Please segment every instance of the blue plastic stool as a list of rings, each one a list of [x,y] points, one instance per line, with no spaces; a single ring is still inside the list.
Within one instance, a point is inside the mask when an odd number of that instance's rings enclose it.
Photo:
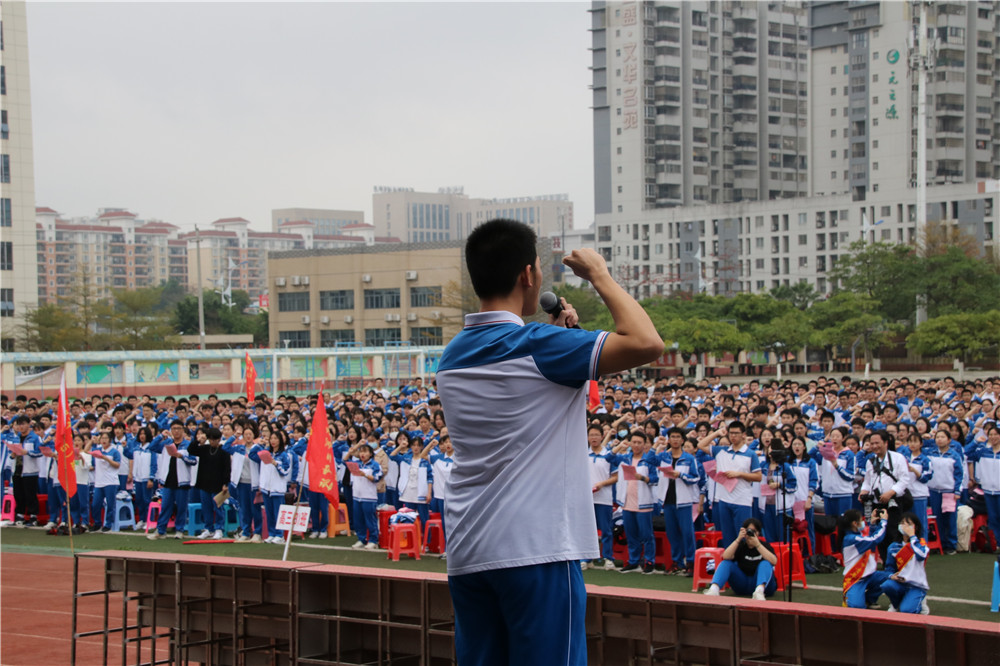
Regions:
[[[199,532],[205,529],[205,524],[202,518],[201,504],[200,503],[189,503],[188,508],[188,518],[186,528],[187,535],[195,535]]]
[[[117,500],[112,531],[119,532],[124,526],[131,530],[135,529],[136,523],[134,513],[134,508],[132,500]]]
[[[992,587],[991,610],[993,612],[1000,612],[1000,557],[994,564],[994,571]]]

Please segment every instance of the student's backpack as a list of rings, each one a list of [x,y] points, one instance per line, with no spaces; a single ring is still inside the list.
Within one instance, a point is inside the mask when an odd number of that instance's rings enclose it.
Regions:
[[[817,534],[828,535],[832,534],[837,530],[838,524],[836,517],[823,514],[818,514],[814,516],[814,527]]]
[[[815,554],[807,558],[804,564],[805,573],[836,573],[839,569],[839,563],[834,557],[827,555],[819,554]]]

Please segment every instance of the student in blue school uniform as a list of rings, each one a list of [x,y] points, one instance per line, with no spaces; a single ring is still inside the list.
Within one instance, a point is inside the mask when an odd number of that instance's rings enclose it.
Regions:
[[[622,573],[639,572],[651,575],[655,570],[655,543],[652,526],[652,514],[655,504],[653,490],[657,482],[657,462],[655,454],[650,454],[651,441],[642,429],[633,429],[629,436],[629,440],[618,445],[614,463],[619,466],[617,489],[617,498],[623,509],[623,518],[629,553],[628,562],[621,568]],[[623,465],[632,467],[635,471],[635,479],[626,479]],[[630,449],[625,452],[626,445]]]
[[[98,447],[91,450],[95,485],[95,493],[93,505],[93,513],[98,516],[103,506],[104,512],[103,526],[100,531],[104,533],[111,532],[114,524],[116,505],[116,497],[118,490],[118,476],[117,472],[121,461],[121,455],[118,449],[113,445],[111,435],[104,431],[98,438]]]
[[[613,505],[612,488],[618,479],[615,469],[615,455],[606,448],[606,444],[615,433],[611,429],[605,437],[601,426],[593,424],[588,427],[588,443],[589,449],[588,458],[593,501],[597,528],[600,533],[600,560],[585,560],[581,562],[581,569],[598,568],[612,570],[616,568],[613,556],[613,535],[612,512]]]
[[[815,494],[819,486],[819,477],[816,463],[808,453],[805,441],[799,437],[793,437],[790,447],[791,455],[790,463],[797,482],[794,498],[795,502],[804,501],[805,517],[810,543],[810,551],[816,553],[816,544],[813,503]]]
[[[658,471],[660,478],[657,490],[658,498],[662,504],[667,536],[670,543],[672,564],[666,572],[691,577],[693,573],[695,548],[693,506],[697,506],[699,495],[699,481],[698,464],[692,455],[684,451],[686,431],[681,428],[670,428],[667,437],[667,448],[658,454]]]
[[[433,470],[429,460],[422,456],[424,444],[420,437],[411,436],[408,450],[404,450],[401,442],[388,457],[397,463],[400,469],[398,485],[399,499],[403,506],[417,511],[421,522],[421,526],[426,525],[429,514],[429,500],[433,491]]]
[[[877,570],[876,551],[886,532],[886,520],[888,513],[886,509],[874,509],[868,535],[863,535],[864,521],[862,514],[854,509],[849,509],[840,517],[839,532],[841,539],[840,550],[842,554],[844,566],[843,591],[843,606],[854,608],[867,608],[875,606],[878,598],[882,593],[881,584],[890,577],[887,572]]]
[[[970,476],[975,484],[983,491],[987,512],[988,528],[992,531],[997,547],[997,553],[1000,553],[1000,428],[995,424],[987,425],[987,440],[986,445],[977,447],[971,454],[969,460],[973,468]]]
[[[135,500],[135,507],[137,523],[136,530],[144,529],[150,501],[156,489],[156,467],[159,456],[153,452],[151,446],[153,435],[150,427],[144,426],[139,429],[134,441],[130,442],[124,451],[124,456],[131,461],[131,477]]]
[[[929,551],[926,541],[922,537],[921,525],[917,515],[911,512],[902,513],[899,529],[902,539],[888,547],[885,571],[889,577],[881,583],[881,590],[890,600],[890,611],[917,614],[929,614],[929,609],[926,603],[926,596],[929,589],[925,566]]]
[[[934,474],[927,484],[930,491],[930,505],[935,517],[940,534],[942,548],[946,555],[956,554],[957,542],[957,505],[961,498],[964,466],[961,456],[953,450],[951,436],[947,427],[942,426],[935,432],[934,439],[935,447],[931,447],[925,452]],[[950,511],[945,511],[943,505],[948,495],[954,496],[956,506]]]
[[[277,544],[283,543],[283,538],[278,534],[277,525],[278,514],[284,501],[292,473],[292,463],[287,446],[287,434],[279,428],[269,431],[267,450],[271,458],[269,463],[260,458],[261,449],[248,454],[251,459],[260,464],[259,477],[260,490],[264,497],[268,532],[268,536],[263,542]]]
[[[85,450],[86,442],[84,436],[78,433],[73,436],[74,452],[74,471],[77,482],[77,493],[70,500],[70,510],[74,533],[78,534],[84,532],[90,521],[90,493],[92,458]]]
[[[789,461],[790,457],[784,448],[775,445],[768,455],[766,478],[762,482],[767,484],[774,494],[766,498],[763,524],[765,537],[768,541],[777,543],[786,541],[785,534],[785,522],[791,520],[797,487],[797,477]]]
[[[129,460],[126,456],[126,452],[130,444],[129,439],[126,434],[127,428],[126,424],[122,421],[114,422],[113,429],[113,440],[112,444],[118,449],[122,463],[117,470],[119,486],[119,491],[123,491],[127,489],[127,484],[130,473],[130,467]]]
[[[16,505],[18,525],[37,526],[37,519],[39,511],[38,496],[39,480],[39,466],[43,455],[41,451],[41,441],[31,428],[31,418],[22,414],[14,419],[12,428],[5,439],[24,448],[25,452],[16,462],[12,482]],[[20,461],[21,473],[17,474],[16,463]]]
[[[833,461],[822,458],[817,446],[810,452],[819,469],[820,482],[825,514],[837,518],[843,515],[851,507],[854,490],[856,463],[856,456],[845,444],[846,435],[845,428],[834,428],[830,434],[830,439],[836,459]]]
[[[432,489],[432,497],[430,505],[430,511],[441,514],[442,528],[447,534],[447,526],[445,520],[445,505],[450,478],[454,465],[453,455],[454,451],[449,435],[444,434],[440,436],[439,444],[436,451],[433,450],[434,446],[433,442],[428,444],[424,452],[424,457],[429,459],[432,467],[434,483]],[[442,555],[446,554],[442,550]]]
[[[353,505],[353,513],[356,517],[357,533],[358,540],[352,548],[374,550],[378,548],[379,532],[377,513],[377,483],[383,476],[382,467],[375,462],[373,448],[363,440],[344,453],[344,460],[358,463],[358,474],[351,474]]]
[[[236,542],[261,542],[262,522],[262,513],[259,504],[254,503],[254,498],[259,488],[259,463],[251,459],[249,454],[258,452],[264,448],[255,441],[257,432],[254,425],[248,422],[237,424],[238,430],[231,424],[225,424],[222,428],[223,438],[222,447],[231,457],[229,485],[231,500],[236,506],[239,522],[239,529],[235,538]]]
[[[191,468],[197,464],[197,459],[188,455],[186,450],[190,443],[183,421],[176,419],[169,425],[169,435],[163,434],[155,438],[149,447],[157,456],[157,480],[160,490],[161,508],[155,533],[150,531],[146,538],[155,539],[164,537],[172,514],[176,511],[174,538],[183,538],[187,520]],[[172,453],[167,449],[172,444],[177,450]]]
[[[311,491],[309,485],[309,471],[306,464],[305,457],[308,447],[307,427],[302,423],[298,423],[294,427],[290,447],[290,453],[298,462],[297,482],[302,485],[302,496],[308,503],[310,510],[310,528],[309,539],[327,538],[329,525],[328,500],[324,494]],[[318,404],[317,408],[321,409],[325,407]]]
[[[910,454],[908,465],[911,476],[909,488],[913,501],[912,511],[917,517],[920,524],[920,535],[927,535],[927,510],[930,493],[928,485],[933,476],[933,468],[928,457],[923,452],[923,442],[920,436],[912,432],[907,439],[907,444]]]
[[[749,449],[745,440],[746,427],[740,422],[734,421],[724,428],[720,429],[699,441],[699,448],[713,456],[716,464],[715,475],[737,480],[732,490],[728,490],[722,483],[716,481],[713,505],[713,517],[716,527],[723,532],[723,542],[730,543],[735,540],[743,523],[751,517],[753,499],[752,484],[759,482],[763,476],[757,454]],[[712,439],[728,437],[729,446],[711,446]]]

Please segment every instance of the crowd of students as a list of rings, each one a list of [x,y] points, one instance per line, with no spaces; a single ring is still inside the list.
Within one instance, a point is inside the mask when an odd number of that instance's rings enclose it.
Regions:
[[[672,554],[667,574],[692,575],[696,531],[711,522],[722,534],[722,546],[740,552],[787,540],[792,529],[808,533],[813,553],[817,543],[816,523],[837,523],[837,549],[844,559],[846,604],[864,605],[884,590],[899,611],[921,610],[916,590],[926,592],[925,561],[928,507],[935,518],[946,555],[957,550],[957,516],[965,505],[988,516],[988,528],[1000,542],[1000,433],[997,406],[1000,378],[964,382],[898,379],[873,381],[826,377],[807,382],[752,381],[727,386],[715,379],[692,384],[681,378],[643,382],[617,376],[598,384],[599,402],[587,415],[591,483],[602,558],[580,566],[655,574],[654,520],[663,522]],[[281,542],[275,525],[280,505],[298,498],[310,506],[310,538],[326,538],[329,524],[325,496],[309,489],[304,459],[317,398],[238,399],[153,397],[115,394],[70,402],[78,493],[71,499],[68,516],[54,461],[55,404],[17,398],[1,400],[3,482],[15,495],[18,525],[37,526],[39,492],[48,496],[49,529],[112,530],[117,501],[132,501],[142,530],[150,501],[160,500],[159,521],[147,531],[150,539],[167,537],[172,516],[175,537],[186,531],[189,503],[202,506],[203,538],[224,538],[226,522],[216,500],[226,496],[239,513],[236,541],[261,542],[265,521],[270,541]],[[325,396],[342,502],[348,505],[357,549],[378,547],[377,505],[412,508],[425,522],[431,510],[442,514],[454,459],[443,408],[433,386],[418,379],[390,391],[379,378],[363,390]],[[616,523],[623,524],[629,554],[619,568],[611,553]],[[876,550],[886,570],[876,570]]]

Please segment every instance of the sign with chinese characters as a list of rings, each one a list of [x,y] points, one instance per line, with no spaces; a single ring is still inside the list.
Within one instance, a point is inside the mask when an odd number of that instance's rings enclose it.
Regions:
[[[622,89],[623,105],[623,130],[631,130],[639,127],[639,98],[638,73],[639,63],[636,53],[639,43],[632,41],[623,44],[622,81],[625,84]],[[627,39],[635,39],[638,22],[638,2],[624,2],[621,9],[622,28],[630,28],[625,35]]]
[[[296,511],[296,506],[282,504],[280,508],[276,524],[276,529],[286,531],[291,527],[293,532],[303,533],[307,531],[308,527],[310,511],[308,507],[299,506]],[[292,527],[293,523],[293,515],[294,517],[294,527]]]
[[[889,85],[892,86],[889,91],[889,96],[890,104],[885,113],[886,120],[898,120],[899,116],[896,107],[896,90],[895,86],[898,85],[898,80],[894,69],[890,71]],[[900,54],[898,50],[893,49],[888,52],[886,59],[888,63],[894,65],[899,61]]]

